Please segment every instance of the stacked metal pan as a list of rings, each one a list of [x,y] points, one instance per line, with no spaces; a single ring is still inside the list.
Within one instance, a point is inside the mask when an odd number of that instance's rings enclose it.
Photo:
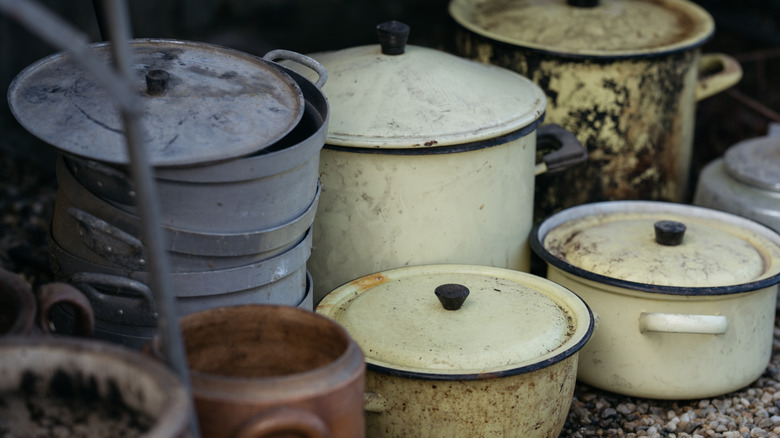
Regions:
[[[246,304],[278,304],[313,309],[312,282],[305,266],[311,252],[311,229],[320,193],[318,178],[319,154],[327,133],[328,104],[320,89],[326,79],[326,71],[313,60],[293,52],[275,51],[261,58],[213,45],[170,40],[133,40],[138,92],[143,98],[145,135],[160,202],[160,218],[170,263],[170,274],[180,316],[219,306]],[[149,285],[151,279],[133,185],[125,170],[128,161],[119,114],[104,93],[63,54],[56,54],[26,68],[12,83],[8,98],[15,116],[32,133],[62,151],[57,163],[58,189],[50,243],[51,264],[58,279],[76,284],[89,298],[96,312],[95,336],[140,349],[156,334],[157,316]],[[319,73],[317,85],[273,61],[283,57],[307,65]],[[91,45],[96,56],[110,62],[110,44]],[[66,328],[72,318],[64,307],[54,321]],[[153,88],[158,77],[163,76],[162,91]]]

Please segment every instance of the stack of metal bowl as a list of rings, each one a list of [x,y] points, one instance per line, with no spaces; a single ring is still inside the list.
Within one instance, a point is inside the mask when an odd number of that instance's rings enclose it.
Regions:
[[[223,47],[182,41],[142,39],[129,43],[135,58],[134,81],[143,104],[142,125],[160,203],[160,220],[170,264],[170,276],[180,316],[214,307],[245,304],[271,304],[295,306],[313,310],[312,282],[305,265],[311,253],[311,227],[319,198],[318,159],[327,132],[328,104],[320,90],[327,72],[313,60],[293,52],[277,50],[261,58]],[[95,310],[95,336],[140,349],[156,334],[156,308],[150,288],[151,271],[142,239],[143,231],[136,194],[127,167],[129,161],[120,114],[105,92],[65,54],[57,53],[30,66],[16,77],[8,94],[13,113],[24,127],[61,151],[57,164],[58,189],[50,239],[51,264],[57,279],[75,284],[87,294]],[[304,63],[320,75],[317,84],[274,62],[278,57]],[[111,44],[101,43],[90,47],[96,57],[111,63]],[[59,310],[59,323],[66,327],[72,318],[65,307]]]

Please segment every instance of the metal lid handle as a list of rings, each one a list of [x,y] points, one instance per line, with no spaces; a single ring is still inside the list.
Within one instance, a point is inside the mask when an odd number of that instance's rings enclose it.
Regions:
[[[463,285],[457,284],[445,284],[437,287],[436,286],[435,293],[443,307],[447,310],[459,310],[469,295],[469,289]]]
[[[410,31],[410,27],[404,23],[396,21],[390,21],[379,24],[377,27],[377,31],[382,53],[386,55],[400,55],[405,52],[405,48]]]

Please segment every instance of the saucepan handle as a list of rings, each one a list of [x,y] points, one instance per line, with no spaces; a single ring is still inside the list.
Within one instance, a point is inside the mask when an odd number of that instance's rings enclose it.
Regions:
[[[653,332],[658,333],[679,333],[720,335],[725,334],[728,328],[728,320],[726,316],[720,315],[669,314],[665,313],[641,313],[639,319],[639,327],[641,333]]]
[[[313,70],[317,73],[318,79],[314,84],[319,90],[323,87],[327,80],[328,75],[326,70],[322,64],[310,57],[296,52],[282,49],[277,49],[266,53],[263,57],[264,60],[272,62],[278,59],[284,59],[301,64]]]
[[[43,285],[38,290],[39,309],[38,316],[38,325],[44,333],[51,333],[50,323],[50,311],[54,305],[62,303],[70,304],[73,308],[76,314],[76,322],[73,334],[77,336],[86,337],[93,337],[95,321],[93,309],[91,303],[81,291],[74,287],[64,283],[56,282]]]
[[[280,407],[257,415],[246,422],[234,437],[237,438],[257,438],[273,436],[284,432],[291,433],[296,433],[304,437],[311,438],[330,438],[330,433],[328,427],[319,417],[310,411],[292,407]]]
[[[700,76],[696,86],[695,95],[696,100],[699,101],[711,96],[719,93],[735,85],[741,80],[743,72],[740,64],[736,59],[728,55],[720,53],[713,53],[711,54],[703,54],[700,59],[699,66],[699,70]]]
[[[556,124],[547,124],[539,127],[537,131],[537,150],[550,149],[556,149],[542,157],[542,162],[536,165],[535,176],[543,173],[552,174],[559,173],[568,169],[586,162],[588,157],[587,150],[576,137],[575,135],[561,126]]]
[[[90,250],[107,260],[126,268],[140,270],[145,268],[144,245],[139,239],[115,226],[75,207],[69,207],[67,213],[77,221],[85,244]]]

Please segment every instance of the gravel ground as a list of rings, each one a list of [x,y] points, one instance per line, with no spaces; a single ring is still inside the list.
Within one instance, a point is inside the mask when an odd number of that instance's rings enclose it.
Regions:
[[[714,399],[678,401],[662,401],[628,397],[595,389],[581,384],[577,385],[571,409],[561,437],[722,437],[726,438],[765,437],[780,437],[780,322],[776,320],[772,361],[762,376],[747,388]],[[51,281],[53,277],[49,266],[46,245],[56,193],[56,179],[51,171],[41,171],[40,166],[22,163],[8,156],[0,149],[0,263],[0,267],[18,273],[34,286]]]

